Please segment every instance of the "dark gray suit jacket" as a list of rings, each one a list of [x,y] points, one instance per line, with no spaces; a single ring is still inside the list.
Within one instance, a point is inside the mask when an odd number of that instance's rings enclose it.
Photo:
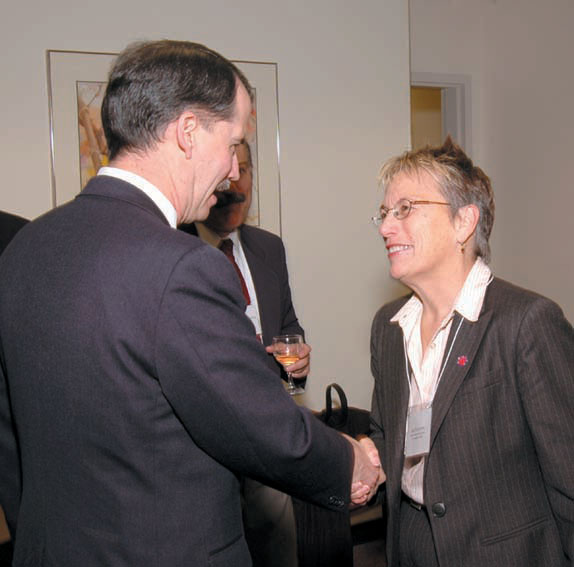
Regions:
[[[170,228],[158,209],[141,191],[117,179],[103,176],[93,179],[77,199],[29,224],[0,258],[0,287],[0,389],[7,388],[16,429],[16,442],[9,428],[9,407],[0,405],[0,463],[16,463],[15,441],[20,452],[22,487],[17,495],[20,472],[16,467],[2,473],[11,481],[0,486],[0,503],[8,502],[9,521],[16,529],[14,566],[102,567],[119,565],[168,567],[251,565],[242,529],[238,475],[245,475],[333,509],[344,509],[348,505],[352,456],[349,444],[324,426],[309,412],[294,404],[267,367],[267,356],[244,313],[244,302],[232,267],[220,253],[198,239]]]
[[[424,492],[440,567],[566,567],[574,563],[574,331],[557,305],[545,298],[495,278],[488,288],[480,317],[476,323],[464,321],[438,388],[433,405],[431,445],[424,474]],[[389,567],[398,566],[398,530],[406,417],[409,393],[406,374],[402,332],[398,324],[389,321],[405,302],[404,298],[385,306],[377,313],[372,326],[371,362],[375,385],[372,415],[381,428],[375,436],[386,475],[387,554]],[[459,318],[457,313],[445,352],[449,349]]]

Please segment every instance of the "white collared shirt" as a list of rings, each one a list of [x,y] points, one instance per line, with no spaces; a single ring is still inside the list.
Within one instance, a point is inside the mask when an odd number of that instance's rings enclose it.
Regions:
[[[173,205],[165,195],[154,185],[142,177],[132,172],[122,169],[114,167],[104,166],[99,169],[97,175],[104,175],[114,177],[129,183],[144,192],[156,205],[160,209],[172,228],[177,228],[177,214]]]
[[[250,304],[246,306],[245,313],[251,321],[255,329],[255,333],[260,337],[262,336],[262,330],[257,298],[256,292],[252,277],[240,238],[240,229],[236,229],[226,237],[233,241],[233,253],[235,261],[239,268],[246,284],[249,295]],[[201,222],[196,222],[199,237],[205,242],[217,248],[222,239],[214,232]]]
[[[411,368],[411,376],[409,407],[432,404],[441,375],[441,365],[455,312],[458,312],[466,321],[477,322],[480,313],[488,284],[493,280],[491,271],[481,258],[477,258],[449,313],[444,319],[432,338],[423,356],[421,336],[421,320],[423,307],[421,302],[414,294],[407,302],[391,319],[391,322],[397,322],[402,329],[406,349]],[[420,503],[424,503],[423,480],[425,457],[415,457],[405,458],[402,476],[402,491],[415,501]]]

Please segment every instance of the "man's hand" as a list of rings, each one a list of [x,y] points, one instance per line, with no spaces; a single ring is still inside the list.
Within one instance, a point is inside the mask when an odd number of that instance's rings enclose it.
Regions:
[[[354,465],[351,489],[351,502],[353,506],[360,506],[366,504],[373,496],[381,484],[386,481],[386,476],[381,466],[378,452],[372,440],[365,436],[358,441],[352,438],[347,435],[343,434],[353,447],[354,453]]]
[[[304,343],[300,345],[300,356],[299,360],[289,366],[289,371],[295,379],[305,378],[308,374],[310,370],[310,356],[311,348],[308,344]],[[273,346],[265,346],[266,351],[269,353],[273,353]]]

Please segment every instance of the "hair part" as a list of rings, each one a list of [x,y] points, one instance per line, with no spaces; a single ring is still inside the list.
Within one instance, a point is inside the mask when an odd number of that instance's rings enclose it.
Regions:
[[[253,91],[245,75],[231,62],[216,52],[201,44],[183,41],[162,40],[131,44],[119,55],[112,68],[102,106],[102,123],[108,145],[110,161],[123,151],[141,152],[152,148],[161,140],[167,126],[187,110],[195,112],[202,126],[208,130],[214,121],[228,121],[233,118],[237,90],[241,84],[253,98]]]
[[[490,251],[489,238],[493,227],[495,211],[494,196],[490,180],[481,168],[476,167],[460,146],[453,142],[449,134],[440,148],[428,146],[415,151],[408,151],[387,161],[381,168],[378,179],[384,193],[399,173],[415,179],[425,174],[435,181],[442,195],[450,205],[453,219],[460,208],[469,205],[475,205],[479,211],[479,220],[475,230],[474,253],[488,263],[490,259]]]

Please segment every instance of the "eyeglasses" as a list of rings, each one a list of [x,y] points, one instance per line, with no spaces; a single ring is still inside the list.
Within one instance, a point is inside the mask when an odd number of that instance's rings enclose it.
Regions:
[[[371,220],[376,227],[379,227],[383,222],[389,213],[392,213],[397,220],[403,220],[408,217],[412,209],[413,205],[425,205],[430,204],[451,206],[449,203],[424,200],[411,200],[404,198],[396,202],[392,208],[388,208],[382,205],[379,213],[371,218]]]

